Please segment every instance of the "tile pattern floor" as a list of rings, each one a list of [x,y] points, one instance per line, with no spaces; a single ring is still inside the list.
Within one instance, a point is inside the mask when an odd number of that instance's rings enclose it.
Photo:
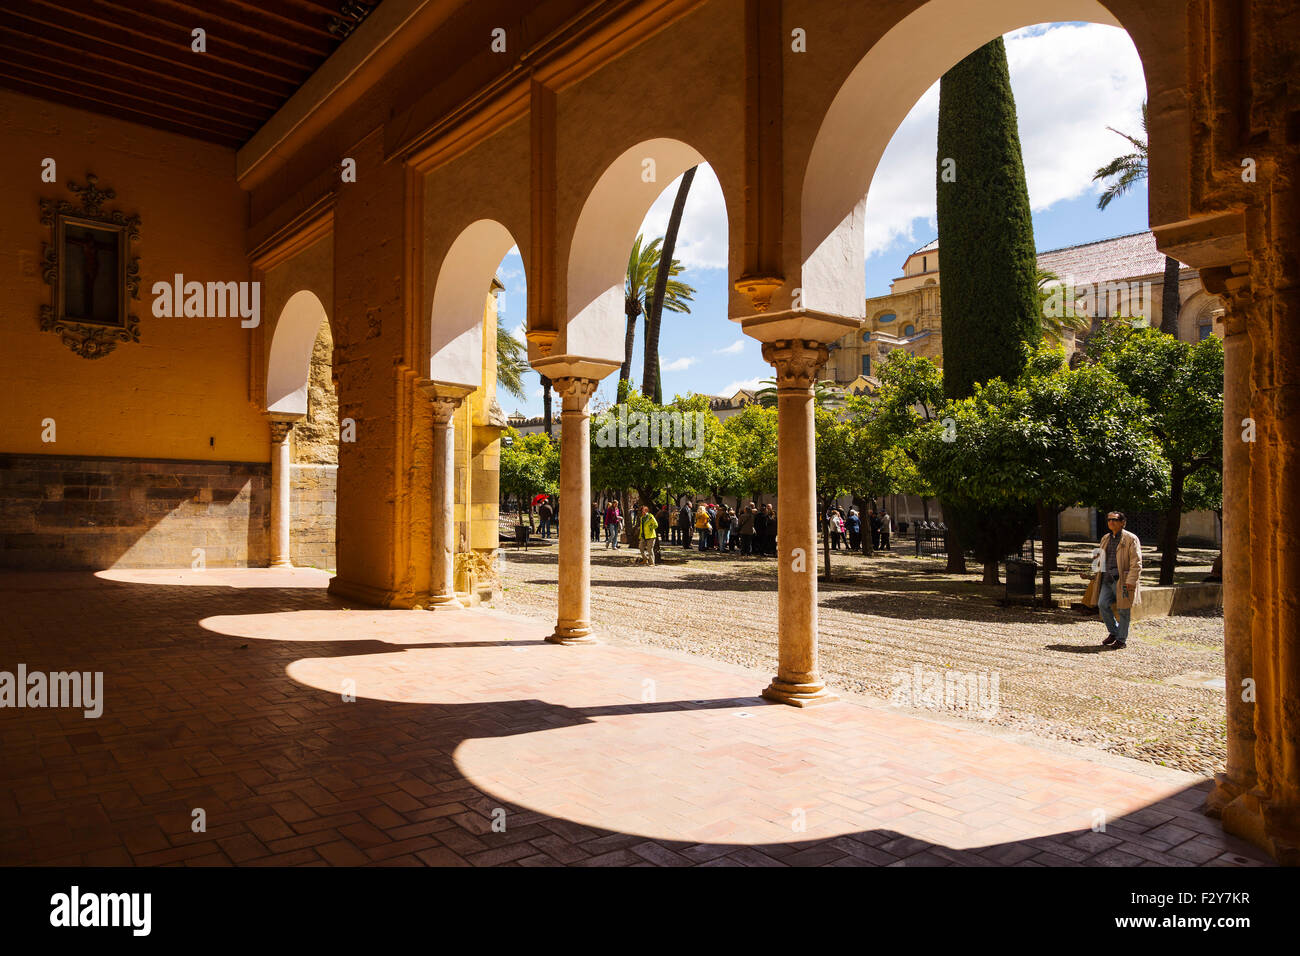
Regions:
[[[665,652],[607,644],[582,647],[550,646],[538,621],[485,610],[422,612],[351,609],[326,594],[323,572],[271,570],[0,574],[0,671],[103,671],[104,714],[91,720],[75,709],[0,709],[0,864],[183,865],[1260,865],[1268,860],[1199,812],[1208,783],[1190,775],[1078,751],[1064,753],[982,728],[850,701],[802,710],[768,704],[755,696],[770,676]],[[207,829],[194,832],[195,810],[202,809]]]

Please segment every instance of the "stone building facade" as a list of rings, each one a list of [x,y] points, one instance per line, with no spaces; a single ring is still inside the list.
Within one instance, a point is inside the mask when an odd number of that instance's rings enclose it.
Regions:
[[[870,391],[877,384],[876,373],[892,351],[900,349],[942,365],[942,323],[938,240],[934,240],[907,256],[900,276],[892,281],[889,295],[867,298],[863,328],[842,337],[832,347],[826,375],[852,392]],[[1072,288],[1080,297],[1073,309],[1090,317],[1092,329],[1104,318],[1115,314],[1144,315],[1155,325],[1159,326],[1164,292],[1164,254],[1157,248],[1155,236],[1149,231],[1038,253],[1038,269],[1057,275],[1060,284]],[[1182,265],[1179,278],[1179,339],[1192,342],[1211,334],[1223,336],[1223,301],[1204,287],[1198,269]],[[1070,353],[1080,346],[1082,339],[1068,332],[1064,344]]]

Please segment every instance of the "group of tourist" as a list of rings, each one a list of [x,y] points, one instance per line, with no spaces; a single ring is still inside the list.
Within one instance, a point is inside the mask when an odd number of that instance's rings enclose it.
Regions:
[[[851,506],[846,516],[838,507],[832,507],[825,515],[831,550],[845,549],[854,551],[862,549],[863,539],[863,520],[857,509]],[[883,508],[878,512],[873,508],[868,511],[866,522],[866,528],[871,537],[872,550],[891,550],[890,539],[893,530],[892,519],[888,512]]]
[[[777,515],[774,506],[769,503],[760,507],[751,501],[738,511],[725,504],[706,501],[692,502],[688,499],[675,509],[664,506],[660,511],[660,521],[670,529],[671,542],[688,549],[695,547],[701,552],[736,553],[743,557],[776,555]]]

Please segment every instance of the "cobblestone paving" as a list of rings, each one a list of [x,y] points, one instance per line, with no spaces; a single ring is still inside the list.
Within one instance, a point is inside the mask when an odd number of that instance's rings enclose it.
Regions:
[[[885,700],[919,703],[913,675],[919,666],[922,683],[936,674],[997,678],[998,704],[995,716],[963,707],[960,695],[939,710],[1045,738],[1075,742],[1105,751],[1208,776],[1223,770],[1226,753],[1224,688],[1169,683],[1180,675],[1203,675],[1184,682],[1196,685],[1224,676],[1222,613],[1135,621],[1127,648],[1116,652],[1099,646],[1105,632],[1095,614],[1085,617],[1066,609],[1048,612],[997,604],[1005,589],[978,584],[978,575],[948,576],[939,560],[833,554],[832,569],[859,578],[851,584],[821,585],[819,645],[823,678],[836,688]],[[773,673],[776,660],[776,572],[774,559],[743,560],[665,547],[670,564],[650,568],[634,564],[634,552],[605,550],[602,543],[592,550],[593,622],[604,639],[676,649]],[[496,607],[554,622],[556,565],[553,548],[506,553],[505,591]],[[1061,594],[1079,596],[1083,582],[1062,574],[1053,575]],[[1083,560],[1083,550],[1066,546],[1062,561]],[[1151,556],[1143,583],[1156,583]],[[1200,579],[1191,566],[1179,577]]]
[[[487,610],[387,611],[348,607],[325,593],[326,574],[304,570],[211,570],[0,575],[0,670],[104,672],[103,714],[91,720],[72,708],[0,708],[0,864],[91,865],[897,865],[1257,865],[1265,859],[1199,812],[1207,784],[1193,775],[1130,761],[1061,752],[968,722],[940,721],[849,701],[806,710],[767,704],[754,696],[763,674],[691,655],[609,642],[577,648],[548,644],[549,622]],[[202,808],[207,829],[194,832],[194,810]]]

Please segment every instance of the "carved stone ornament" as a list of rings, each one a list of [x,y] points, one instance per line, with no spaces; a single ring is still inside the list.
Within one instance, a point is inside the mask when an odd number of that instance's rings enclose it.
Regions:
[[[131,254],[131,243],[139,238],[140,216],[103,208],[104,201],[116,198],[113,188],[101,187],[95,174],[87,174],[85,186],[73,181],[67,186],[81,201],[40,199],[40,222],[51,229],[50,241],[43,246],[42,276],[52,289],[51,304],[41,306],[40,329],[60,335],[64,345],[83,358],[96,359],[114,350],[118,342],[139,342],[139,319],[130,313],[129,300],[139,298],[139,258]]]
[[[828,360],[829,354],[826,345],[815,341],[795,340],[782,340],[762,344],[762,357],[775,368],[778,391],[785,389],[809,390],[813,388],[820,370]]]

